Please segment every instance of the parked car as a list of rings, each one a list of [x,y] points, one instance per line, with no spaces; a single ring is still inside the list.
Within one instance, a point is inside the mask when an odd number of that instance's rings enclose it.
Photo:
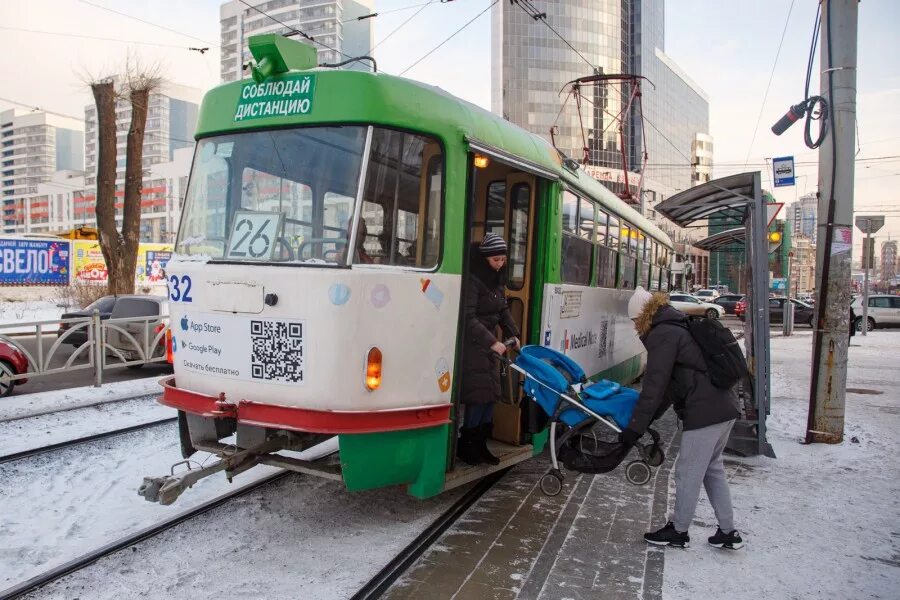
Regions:
[[[673,307],[686,314],[696,316],[701,316],[709,318],[721,318],[725,315],[723,307],[710,303],[704,302],[694,296],[683,294],[672,294],[670,297],[670,303]]]
[[[142,349],[167,327],[165,320],[168,316],[168,300],[163,297],[143,295],[118,296],[109,318],[111,322],[107,323],[106,345],[119,351],[127,361],[141,359],[141,354],[134,342]],[[150,349],[151,354],[147,359],[166,355],[166,336],[162,335],[156,346]],[[138,319],[142,317],[152,317],[131,322],[125,321],[117,322],[116,319]],[[144,364],[135,364],[128,367],[136,369],[141,368]],[[119,328],[133,337],[133,341]]]
[[[719,292],[714,289],[701,289],[696,292],[692,295],[703,301],[712,302],[720,296]]]
[[[99,317],[101,321],[105,320],[109,318],[117,299],[117,295],[109,295],[102,297],[90,304],[82,310],[78,311],[74,311],[62,314],[61,319],[80,318],[91,317],[96,309],[99,313]],[[79,347],[88,341],[88,327],[83,326],[73,331],[65,338],[64,343]],[[63,337],[64,334],[79,323],[71,323],[61,322],[58,331],[58,337]]]
[[[714,303],[722,307],[726,314],[735,314],[735,307],[738,302],[743,299],[743,295],[739,294],[724,294],[715,299]]]
[[[868,298],[867,317],[867,332],[876,328],[900,326],[900,296],[882,295],[874,295],[870,294]],[[852,300],[851,305],[857,318],[856,324],[858,332],[862,330],[863,305],[862,307],[863,296],[859,295]]]
[[[16,347],[6,341],[0,340],[0,397],[9,396],[17,385],[21,385],[27,382],[25,378],[13,381],[9,379],[11,377],[29,372],[29,363],[27,358],[23,352]]]
[[[734,311],[736,316],[743,321],[746,311],[747,304],[746,299],[742,299],[735,303]]]
[[[814,327],[814,308],[807,304],[796,299],[790,299],[794,306],[794,321],[795,325],[804,324]],[[783,297],[769,298],[769,315],[770,323],[783,323],[784,304],[788,300]]]

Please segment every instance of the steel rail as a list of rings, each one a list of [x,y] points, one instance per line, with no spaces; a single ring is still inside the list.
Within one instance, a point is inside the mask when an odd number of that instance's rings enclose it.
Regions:
[[[51,408],[31,413],[4,418],[0,418],[0,423],[5,423],[53,414],[94,407],[128,401],[149,398],[153,397],[158,398],[161,392],[148,392],[144,393],[110,400],[103,400],[92,402],[85,404],[78,404],[56,408]],[[63,390],[77,389],[79,388],[63,388]]]
[[[352,596],[350,600],[372,600],[381,597],[401,575],[437,541],[442,534],[446,531],[479,499],[494,485],[499,481],[510,468],[506,468],[483,478],[409,544],[358,591]]]
[[[67,447],[79,445],[93,441],[124,434],[152,427],[175,422],[177,421],[177,417],[166,418],[130,426],[114,430],[90,435],[78,438],[31,449],[0,456],[0,464],[14,461],[46,453]]]
[[[268,484],[279,480],[289,475],[290,471],[281,471],[265,477],[164,521],[141,530],[67,562],[18,584],[4,590],[0,591],[0,600],[10,600],[21,597],[67,575],[71,574],[123,549],[151,538],[188,520],[212,510],[237,497],[244,495]]]

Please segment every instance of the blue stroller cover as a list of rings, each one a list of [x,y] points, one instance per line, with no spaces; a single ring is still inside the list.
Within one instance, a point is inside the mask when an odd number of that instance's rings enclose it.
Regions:
[[[566,355],[545,346],[528,345],[522,348],[515,363],[537,381],[526,378],[524,384],[525,393],[530,397],[552,418],[561,400],[560,394],[568,394],[599,415],[610,418],[622,429],[627,427],[639,395],[637,391],[620,385],[612,381],[604,380],[588,385],[583,369]],[[577,407],[563,409],[557,420],[572,428],[592,417]],[[570,391],[570,385],[584,383],[580,396]]]

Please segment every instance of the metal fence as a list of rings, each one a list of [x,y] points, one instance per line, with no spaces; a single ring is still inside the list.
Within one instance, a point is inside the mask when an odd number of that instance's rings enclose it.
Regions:
[[[12,382],[80,370],[93,370],[96,387],[102,385],[104,369],[137,368],[149,363],[161,363],[166,361],[166,331],[168,327],[168,315],[101,319],[97,310],[92,316],[0,325],[0,340],[22,353],[28,360],[27,372],[12,374],[2,373],[2,379]],[[36,347],[29,350],[22,340],[34,335]],[[49,335],[57,336],[52,342],[44,339]],[[61,324],[67,324],[69,328],[62,332]],[[86,335],[86,342],[77,342]]]

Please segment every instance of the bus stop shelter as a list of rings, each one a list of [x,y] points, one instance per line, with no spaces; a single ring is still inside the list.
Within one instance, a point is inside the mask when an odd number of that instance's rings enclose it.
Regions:
[[[744,244],[746,255],[747,308],[744,325],[745,350],[750,371],[747,382],[739,387],[743,403],[743,418],[734,426],[728,447],[741,455],[762,455],[774,457],[774,453],[766,438],[766,418],[770,411],[771,376],[770,367],[768,290],[768,208],[762,194],[760,171],[732,175],[701,184],[670,197],[657,205],[654,209],[680,227],[693,228],[706,227],[706,221],[713,217],[728,229],[701,240],[696,246],[704,249],[713,250],[740,242]]]

